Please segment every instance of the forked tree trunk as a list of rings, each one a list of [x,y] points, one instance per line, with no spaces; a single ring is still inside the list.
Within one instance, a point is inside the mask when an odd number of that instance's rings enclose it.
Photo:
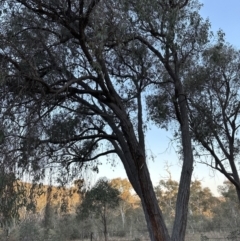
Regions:
[[[158,241],[184,241],[186,231],[187,221],[188,207],[190,192],[190,188],[193,166],[193,158],[191,142],[191,138],[189,130],[188,116],[187,105],[187,101],[184,95],[180,95],[178,100],[180,115],[181,113],[181,131],[183,150],[183,163],[176,206],[176,212],[173,230],[171,239],[170,237],[160,209],[158,203],[150,177],[149,172],[144,155],[142,155],[142,150],[137,148],[137,143],[133,144],[134,142],[134,138],[130,138],[131,140],[131,153],[132,157],[138,157],[134,160],[135,168],[136,168],[135,172],[137,176],[137,184],[136,181],[132,181],[129,175],[129,179],[141,199],[141,201],[147,222],[151,240]],[[182,93],[182,89],[180,84],[180,89],[179,93]]]

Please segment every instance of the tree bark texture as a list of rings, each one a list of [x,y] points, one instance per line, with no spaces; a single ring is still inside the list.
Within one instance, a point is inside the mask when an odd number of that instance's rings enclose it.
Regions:
[[[186,96],[183,91],[182,85],[179,79],[176,79],[175,82],[176,93],[180,94],[176,96],[179,108],[180,116],[180,120],[181,136],[183,152],[183,160],[182,169],[179,186],[176,207],[176,211],[172,235],[172,241],[184,241],[186,230],[187,222],[188,206],[190,194],[190,190],[191,180],[193,168],[193,161],[194,163],[193,157],[191,141],[188,112]]]

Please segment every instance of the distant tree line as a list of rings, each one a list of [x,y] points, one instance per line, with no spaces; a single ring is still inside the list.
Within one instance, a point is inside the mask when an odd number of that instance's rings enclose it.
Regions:
[[[3,240],[8,234],[12,241],[23,240],[58,240],[67,241],[77,239],[85,239],[92,240],[101,239],[107,241],[115,238],[132,239],[148,239],[147,225],[144,216],[140,201],[134,192],[132,187],[128,180],[119,178],[109,180],[103,178],[98,180],[94,186],[88,190],[84,189],[83,180],[75,181],[74,187],[34,186],[27,184],[19,184],[26,195],[14,188],[15,196],[20,195],[21,199],[27,200],[24,206],[17,198],[15,201],[15,205],[11,207],[17,214],[8,217],[0,232],[0,236]],[[196,237],[200,237],[200,233],[207,235],[211,232],[220,232],[226,236],[234,233],[240,224],[240,212],[238,204],[238,199],[233,185],[227,180],[219,189],[219,196],[215,197],[209,188],[203,188],[200,181],[196,180],[191,183],[191,192],[189,205],[187,231]],[[178,186],[178,182],[169,177],[168,179],[161,180],[155,189],[159,205],[163,211],[163,215],[166,221],[168,228],[172,230],[174,220]],[[4,218],[5,212],[1,210],[1,217]],[[33,206],[29,207],[30,199]],[[16,211],[17,204],[21,204]]]

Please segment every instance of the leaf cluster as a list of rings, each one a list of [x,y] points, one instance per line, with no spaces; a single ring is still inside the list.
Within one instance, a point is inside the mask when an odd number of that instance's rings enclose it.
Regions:
[[[79,218],[86,218],[90,216],[91,214],[95,216],[94,217],[98,218],[104,215],[106,214],[104,213],[115,208],[118,206],[120,199],[119,195],[120,195],[119,191],[111,186],[109,182],[110,181],[108,181],[104,179],[100,179],[94,186],[93,188],[85,193],[85,197],[78,210],[78,214]]]

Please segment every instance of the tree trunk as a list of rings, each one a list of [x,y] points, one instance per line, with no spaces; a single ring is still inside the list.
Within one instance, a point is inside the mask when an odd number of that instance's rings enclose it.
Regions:
[[[108,241],[108,234],[107,223],[106,208],[105,206],[104,208],[103,219],[104,233],[104,237],[105,241]]]
[[[153,235],[155,239],[155,240],[162,241],[170,241],[170,236],[169,236],[167,228],[165,224],[161,210],[160,210],[158,202],[156,197],[152,183],[150,180],[150,177],[148,169],[145,162],[142,168],[139,172],[139,178],[141,189],[143,194],[142,199],[142,204],[144,208],[144,212],[148,214],[150,223],[149,225],[151,225],[153,229]]]
[[[143,161],[140,162],[145,163],[138,171],[134,168],[131,162],[131,157],[127,158],[121,158],[126,171],[129,180],[137,194],[140,198],[144,213],[151,241],[170,241],[170,237],[169,235],[160,209],[158,203],[154,190],[150,177],[147,165],[146,166],[145,160],[142,156]],[[125,157],[129,156],[127,152],[125,152]]]
[[[240,205],[240,180],[238,172],[234,161],[233,153],[232,151],[231,156],[233,157],[229,158],[229,162],[231,167],[232,172],[234,181],[239,185],[235,185],[235,187],[239,203]]]
[[[239,203],[240,205],[240,187],[235,187],[236,189],[237,194]]]
[[[188,206],[190,194],[190,190],[191,180],[193,168],[193,155],[192,151],[191,138],[189,128],[188,112],[187,105],[187,101],[186,97],[183,92],[182,85],[179,79],[175,85],[176,90],[177,88],[177,93],[180,93],[177,97],[180,115],[181,135],[182,144],[183,152],[183,160],[181,176],[179,186],[176,207],[176,213],[173,228],[172,237],[172,241],[184,241],[186,230],[187,222]]]
[[[121,205],[120,203],[120,212],[122,220],[122,222],[123,230],[125,227],[125,214],[124,209]],[[123,205],[123,204],[122,203],[122,205]]]
[[[170,241],[170,237],[159,206],[152,183],[146,161],[144,148],[139,143],[134,132],[134,129],[132,124],[125,112],[123,112],[121,106],[121,102],[119,102],[117,107],[112,107],[114,111],[121,121],[122,132],[118,132],[118,130],[110,123],[110,125],[118,136],[118,140],[121,147],[121,151],[118,145],[112,141],[112,143],[116,150],[123,164],[127,174],[128,178],[134,189],[140,198],[145,216],[146,220],[151,241]],[[117,95],[116,97],[116,103],[118,100]]]
[[[138,163],[143,163],[138,170],[138,186],[136,187],[136,183],[132,183],[133,186],[136,191],[135,187],[141,192],[138,194],[141,199],[141,201],[147,224],[151,240],[154,241],[169,241],[171,240],[166,226],[163,217],[162,213],[159,207],[158,203],[154,190],[150,177],[150,175],[144,157],[140,157],[138,161]]]

